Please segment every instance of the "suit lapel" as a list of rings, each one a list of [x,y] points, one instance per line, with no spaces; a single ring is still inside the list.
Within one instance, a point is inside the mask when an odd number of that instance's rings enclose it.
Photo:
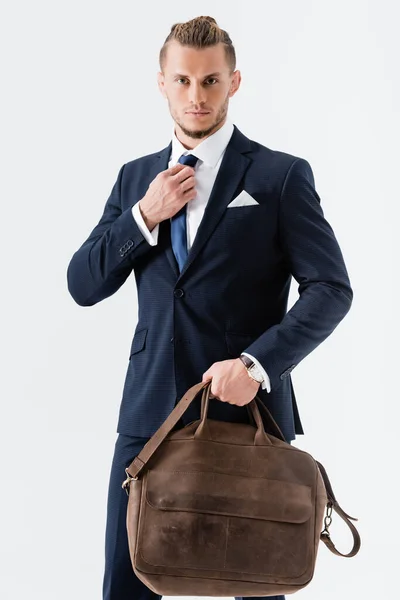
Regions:
[[[201,221],[192,245],[188,253],[188,257],[181,272],[179,273],[178,265],[172,249],[170,238],[170,219],[161,222],[160,227],[168,228],[169,243],[166,250],[166,255],[178,281],[180,280],[193,263],[200,251],[211,235],[233,197],[246,170],[250,163],[250,158],[244,154],[251,151],[251,142],[234,124],[234,131],[228,144]],[[161,171],[167,169],[172,146],[172,141],[168,146],[160,152],[158,161],[153,164],[150,174],[151,180]]]

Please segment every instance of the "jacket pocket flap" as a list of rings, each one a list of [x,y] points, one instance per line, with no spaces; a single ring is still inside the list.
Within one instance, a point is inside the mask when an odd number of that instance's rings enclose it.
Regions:
[[[130,353],[129,357],[143,349],[148,329],[147,327],[136,331],[135,333],[131,344]]]
[[[148,470],[146,481],[146,500],[153,508],[163,510],[197,512],[284,522],[301,523],[310,519],[313,510],[312,497],[312,490],[310,486],[286,481],[279,481],[272,479],[239,476],[215,472],[183,472],[175,471],[171,473],[163,471]]]

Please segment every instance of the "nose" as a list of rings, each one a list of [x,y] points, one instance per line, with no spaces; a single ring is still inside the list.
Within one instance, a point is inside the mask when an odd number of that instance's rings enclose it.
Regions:
[[[205,102],[206,98],[205,91],[200,84],[193,83],[190,87],[189,100],[194,110],[201,110],[202,106]]]

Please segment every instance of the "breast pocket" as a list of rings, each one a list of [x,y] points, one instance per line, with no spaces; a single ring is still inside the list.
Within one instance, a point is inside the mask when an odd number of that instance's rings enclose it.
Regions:
[[[243,218],[252,217],[256,218],[260,216],[263,212],[266,206],[262,204],[254,204],[252,205],[248,205],[227,207],[224,214],[224,217],[229,218]]]
[[[259,243],[269,239],[274,234],[275,228],[275,220],[272,214],[271,207],[267,203],[254,205],[236,206],[225,209],[219,224],[218,230],[228,244],[232,241],[234,242],[238,240],[248,241],[255,239]]]

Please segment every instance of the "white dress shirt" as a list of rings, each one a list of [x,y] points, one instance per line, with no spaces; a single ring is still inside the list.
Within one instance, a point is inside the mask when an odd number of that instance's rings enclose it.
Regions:
[[[187,242],[188,252],[193,242],[217,175],[226,148],[234,129],[232,122],[228,116],[223,126],[217,131],[203,140],[193,149],[189,150],[184,147],[175,135],[175,123],[172,132],[172,148],[168,168],[176,165],[182,154],[191,154],[199,158],[194,167],[195,171],[196,188],[197,194],[195,198],[187,203],[186,209]],[[133,217],[143,235],[150,245],[156,245],[158,241],[159,223],[150,232],[146,225],[137,202],[132,208]],[[253,360],[263,378],[261,385],[262,389],[266,389],[270,393],[270,379],[265,370],[256,358],[245,352],[241,352]]]

